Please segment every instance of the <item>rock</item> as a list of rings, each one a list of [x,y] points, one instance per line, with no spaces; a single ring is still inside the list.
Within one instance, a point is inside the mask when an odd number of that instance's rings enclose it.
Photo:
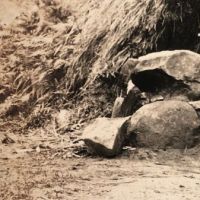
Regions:
[[[123,102],[121,106],[121,110],[120,114],[121,113],[120,117],[124,117],[132,115],[132,114],[146,103],[147,99],[143,93],[141,93],[141,92],[137,87],[133,87],[129,92],[127,96],[125,97]]]
[[[164,96],[165,99],[175,99],[176,96],[178,99],[189,100],[200,100],[200,55],[196,53],[186,50],[176,50],[174,51],[167,51],[152,53],[138,58],[138,63],[134,62],[133,61],[132,68],[129,65],[129,70],[131,74],[131,78],[133,82],[141,91],[153,93],[165,95]],[[186,98],[181,98],[182,95]]]
[[[190,105],[196,110],[200,110],[200,101],[193,101],[189,102]]]
[[[148,102],[147,98],[144,93],[141,93],[141,92],[136,86],[131,89],[130,90],[128,94],[123,98],[121,97],[116,98],[113,108],[112,114],[112,118],[119,117],[126,117],[131,115],[142,106]]]
[[[163,96],[159,95],[154,95],[151,99],[151,103],[158,101],[163,101],[164,100]]]
[[[124,118],[98,118],[84,130],[82,138],[88,148],[90,152],[90,153],[101,156],[106,157],[112,157],[118,155],[121,151],[125,141],[127,137],[126,132],[127,134],[128,119],[131,117],[128,117]]]
[[[133,80],[129,80],[127,86],[127,95],[130,91],[130,90],[134,88],[135,86],[132,81]]]
[[[180,149],[191,146],[193,142],[193,131],[200,125],[199,120],[197,114],[191,105],[186,102],[180,101],[176,101],[172,100],[170,101],[164,101],[160,102],[160,101],[145,105],[141,108],[131,117],[130,124],[128,128],[128,133],[136,134],[137,145],[141,147],[146,147],[165,148],[169,147],[176,148],[180,148]]]
[[[124,100],[124,98],[122,97],[117,97],[114,103],[114,104],[112,112],[112,118],[120,117],[121,115],[121,107]]]
[[[200,101],[190,101],[192,102],[188,102],[196,111],[200,119]]]

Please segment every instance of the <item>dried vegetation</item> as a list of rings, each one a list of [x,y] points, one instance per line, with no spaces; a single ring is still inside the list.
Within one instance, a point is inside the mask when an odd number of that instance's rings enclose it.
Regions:
[[[126,77],[122,77],[120,72],[123,65],[129,57],[136,57],[151,52],[169,49],[189,49],[199,52],[198,32],[200,7],[198,1],[188,1],[152,0],[142,1],[138,0],[132,1],[128,0],[122,1],[118,0],[90,1],[54,1],[36,0],[31,2],[27,10],[23,12],[8,26],[1,26],[0,42],[1,46],[0,55],[1,69],[0,82],[0,110],[2,127],[10,121],[17,121],[17,129],[32,128],[40,127],[50,123],[55,120],[54,116],[62,110],[68,110],[70,114],[68,122],[63,129],[58,126],[58,130],[73,130],[73,124],[78,124],[78,129],[87,121],[98,116],[110,116],[114,98],[127,86]],[[21,0],[17,3],[27,3]]]

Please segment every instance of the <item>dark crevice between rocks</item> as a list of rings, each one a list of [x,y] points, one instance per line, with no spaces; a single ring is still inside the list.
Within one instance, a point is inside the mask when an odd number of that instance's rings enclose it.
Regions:
[[[135,112],[146,103],[146,99],[142,94],[140,90],[136,87],[135,87],[131,89],[128,94],[124,97],[122,103],[121,100],[122,98],[120,97],[116,99],[114,105],[112,115],[112,117],[126,117],[131,115]]]
[[[193,135],[192,133],[190,148],[193,148],[199,145],[200,143],[200,126],[197,127],[197,128],[193,130]]]
[[[129,132],[131,133],[128,133],[128,137],[126,139],[124,143],[124,146],[137,147],[138,147],[137,134],[133,132]]]
[[[164,91],[168,91],[168,89],[172,93],[178,90],[179,91],[187,91],[189,88],[186,84],[179,80],[177,80],[171,76],[170,76],[167,74],[161,69],[155,69],[151,70],[147,70],[140,72],[131,74],[131,78],[133,82],[142,92],[146,92],[150,93],[157,94]]]

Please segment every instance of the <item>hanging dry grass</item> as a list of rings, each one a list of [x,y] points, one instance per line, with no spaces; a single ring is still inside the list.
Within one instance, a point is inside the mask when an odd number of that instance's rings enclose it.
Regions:
[[[0,99],[4,108],[0,110],[1,115],[11,115],[23,113],[25,117],[29,116],[27,124],[31,124],[31,119],[50,117],[51,113],[61,109],[69,109],[74,110],[74,124],[79,119],[85,117],[89,119],[99,116],[110,116],[112,104],[115,98],[126,86],[125,77],[120,73],[121,69],[128,58],[133,57],[137,57],[151,52],[169,49],[189,49],[199,52],[199,43],[198,39],[200,7],[198,0],[191,1],[171,0],[149,0],[145,1],[135,0],[104,0],[100,2],[96,0],[90,1],[85,0],[78,3],[68,1],[59,3],[55,1],[34,1],[36,6],[34,9],[23,13],[8,27],[1,27],[1,34],[0,38],[1,46],[0,56],[1,66],[1,75],[0,79],[1,83]],[[4,105],[9,105],[6,109]],[[43,120],[39,120],[43,124]]]

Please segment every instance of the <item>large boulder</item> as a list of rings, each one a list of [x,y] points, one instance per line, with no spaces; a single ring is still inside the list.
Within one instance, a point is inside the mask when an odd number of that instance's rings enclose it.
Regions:
[[[200,55],[196,53],[186,50],[176,50],[174,51],[167,51],[152,53],[138,58],[138,62],[133,62],[131,67],[129,62],[129,73],[131,74],[131,78],[133,82],[141,91],[159,94],[160,93],[167,99],[176,99],[173,97],[179,97],[179,99],[190,100],[196,100],[200,99]]]
[[[129,123],[127,120],[131,117],[127,117],[123,118],[98,118],[91,124],[85,128],[82,138],[88,148],[90,153],[101,156],[106,157],[112,157],[117,155],[120,153],[125,142],[127,137],[127,127]]]
[[[165,148],[169,147],[176,148],[182,148],[189,147],[193,145],[193,135],[194,131],[199,125],[199,120],[197,114],[191,105],[186,102],[180,101],[176,101],[173,100],[169,101],[160,101],[145,105],[133,114],[131,118],[130,123],[128,130],[129,134],[136,134],[137,145],[141,147]]]

